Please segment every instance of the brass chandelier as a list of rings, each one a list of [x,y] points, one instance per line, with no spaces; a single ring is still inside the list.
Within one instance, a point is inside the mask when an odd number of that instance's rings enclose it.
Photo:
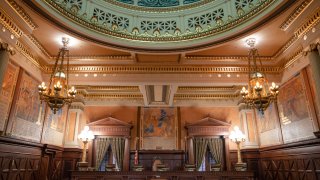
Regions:
[[[269,86],[268,81],[266,77],[266,74],[261,70],[263,70],[261,60],[259,57],[258,50],[254,47],[256,42],[255,38],[251,38],[246,40],[247,45],[250,47],[248,58],[248,68],[249,74],[248,91],[244,86],[240,92],[241,96],[242,94],[243,100],[248,106],[256,108],[261,114],[264,114],[264,111],[267,109],[271,102],[276,101],[278,93],[279,93],[279,86],[278,86],[273,82],[272,81],[272,86]],[[259,69],[257,63],[258,60],[259,62],[261,67]]]
[[[73,87],[72,86],[69,90],[69,80],[68,82],[69,74],[69,51],[67,48],[68,42],[69,44],[69,39],[64,37],[62,39],[63,47],[61,48],[60,49],[54,65],[54,67],[51,74],[49,82],[49,86],[47,87],[43,81],[38,87],[38,88],[40,96],[40,101],[43,102],[43,101],[47,103],[47,104],[53,112],[54,114],[66,104],[71,104],[77,92],[75,88]],[[64,63],[66,63],[66,66],[64,66]]]

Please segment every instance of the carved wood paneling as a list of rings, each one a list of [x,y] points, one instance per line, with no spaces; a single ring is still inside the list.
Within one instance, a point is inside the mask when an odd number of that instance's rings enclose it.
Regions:
[[[91,179],[110,180],[163,180],[222,180],[220,179],[227,180],[235,179],[240,180],[253,180],[254,176],[253,172],[238,172],[234,171],[216,172],[188,172],[184,171],[168,172],[152,172],[148,171],[140,172],[107,172],[77,171],[72,171],[72,180],[87,180]]]

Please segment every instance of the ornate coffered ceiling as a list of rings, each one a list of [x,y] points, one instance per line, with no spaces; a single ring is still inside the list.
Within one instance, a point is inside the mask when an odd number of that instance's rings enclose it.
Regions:
[[[312,0],[301,1],[247,0],[214,1],[204,0],[155,1],[125,0],[30,0],[2,0],[0,4],[0,27],[6,31],[0,32],[0,41],[12,41],[11,47],[26,58],[34,67],[41,70],[44,80],[48,76],[58,50],[62,45],[58,42],[62,36],[68,36],[76,43],[70,47],[70,60],[71,66],[70,83],[76,86],[87,105],[159,106],[236,106],[239,101],[239,88],[247,82],[247,58],[248,48],[244,46],[244,40],[249,37],[256,37],[258,41],[257,47],[261,56],[263,68],[268,74],[268,80],[282,84],[282,75],[303,58],[303,53],[308,42],[319,39],[320,2]]]

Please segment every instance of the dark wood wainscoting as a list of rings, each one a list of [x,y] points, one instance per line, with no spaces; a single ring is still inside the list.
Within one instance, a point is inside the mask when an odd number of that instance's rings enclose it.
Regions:
[[[97,179],[102,180],[253,180],[254,176],[253,172],[238,172],[234,171],[212,172],[187,172],[183,171],[169,172],[152,172],[148,171],[142,172],[101,172],[95,171],[97,172],[91,171],[93,172],[87,171],[73,171],[72,174],[72,180],[93,180]]]
[[[268,148],[264,148],[260,149],[260,179],[269,180],[275,180],[273,179],[282,180],[320,180],[320,139],[315,139],[302,142],[289,144],[280,146],[275,146]]]
[[[49,145],[19,140],[11,138],[4,137],[0,137],[0,179],[7,180],[15,180],[19,179],[24,180],[54,180],[69,179],[71,175],[67,173],[71,170],[75,170],[76,164],[80,158],[81,154],[81,150],[75,149],[65,149],[60,147]]]

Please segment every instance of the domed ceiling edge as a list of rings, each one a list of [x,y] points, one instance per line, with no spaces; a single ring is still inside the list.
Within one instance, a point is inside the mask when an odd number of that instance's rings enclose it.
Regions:
[[[110,3],[109,0],[98,0],[94,1],[84,0],[37,0],[36,2],[24,1],[35,9],[41,10],[40,14],[44,16],[68,31],[76,35],[99,44],[115,48],[134,51],[155,52],[189,51],[207,47],[236,38],[245,33],[258,27],[271,19],[285,9],[291,5],[294,1],[259,0],[249,0],[245,3],[239,4],[242,0],[220,1],[218,0],[207,3],[203,6],[198,2],[198,6],[185,10],[175,11],[160,13],[138,11],[118,6],[114,3]]]

